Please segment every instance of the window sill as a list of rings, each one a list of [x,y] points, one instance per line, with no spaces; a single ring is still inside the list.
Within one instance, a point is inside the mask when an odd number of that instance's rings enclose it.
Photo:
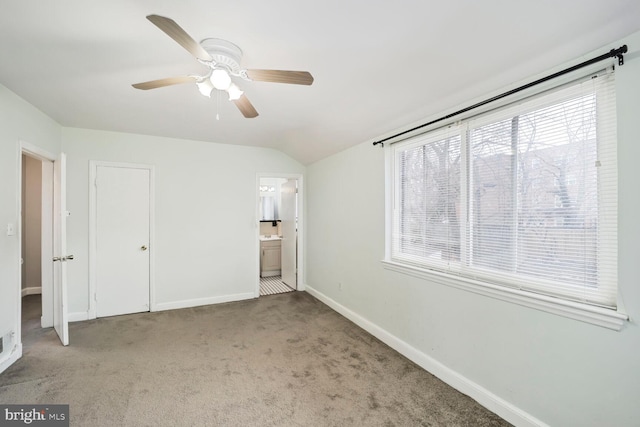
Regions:
[[[453,276],[430,270],[383,259],[383,267],[388,270],[432,281],[442,285],[449,286],[531,308],[554,314],[617,331],[620,331],[628,319],[626,314],[609,309],[574,302],[514,289],[507,288],[466,278]]]

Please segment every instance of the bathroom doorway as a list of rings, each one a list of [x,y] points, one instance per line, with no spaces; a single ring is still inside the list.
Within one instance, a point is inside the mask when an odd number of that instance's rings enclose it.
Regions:
[[[259,248],[258,265],[258,287],[257,296],[271,295],[301,290],[301,236],[302,228],[301,189],[302,177],[297,175],[291,176],[259,175],[258,180],[258,244]]]

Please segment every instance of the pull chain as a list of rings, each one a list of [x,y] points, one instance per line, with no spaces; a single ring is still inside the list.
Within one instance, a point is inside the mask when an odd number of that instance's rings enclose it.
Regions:
[[[216,90],[216,120],[220,120],[219,110],[220,100],[220,91],[218,90]]]

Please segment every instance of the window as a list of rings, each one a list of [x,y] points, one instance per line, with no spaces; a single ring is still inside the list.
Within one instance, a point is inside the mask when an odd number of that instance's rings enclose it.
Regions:
[[[388,244],[388,262],[469,282],[478,287],[489,286],[531,297],[537,296],[610,309],[616,309],[617,275],[617,178],[614,76],[612,72],[603,72],[577,83],[570,84],[392,145],[388,149],[391,182],[390,207],[390,240]]]

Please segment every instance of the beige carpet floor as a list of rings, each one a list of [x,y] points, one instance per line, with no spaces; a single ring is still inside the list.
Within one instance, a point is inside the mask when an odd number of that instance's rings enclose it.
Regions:
[[[509,424],[471,399],[448,386],[305,292],[293,292],[245,301],[179,310],[120,316],[70,324],[70,347],[61,347],[54,330],[38,328],[38,299],[28,307],[30,297],[25,298],[24,356],[0,376],[0,403],[70,404],[71,426],[505,426]]]

